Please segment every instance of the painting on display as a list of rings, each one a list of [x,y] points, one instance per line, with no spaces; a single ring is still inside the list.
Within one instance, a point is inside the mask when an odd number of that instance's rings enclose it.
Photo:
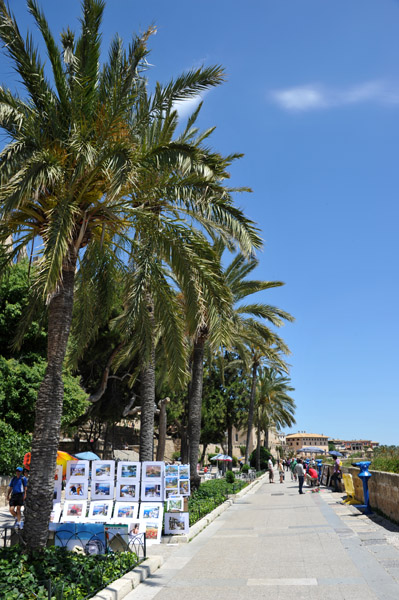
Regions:
[[[137,482],[129,481],[125,481],[118,479],[117,481],[116,496],[116,500],[121,501],[139,501],[139,493],[140,485],[138,481]]]
[[[139,515],[140,520],[145,520],[149,519],[151,520],[160,519],[162,523],[163,513],[163,503],[142,502],[140,506],[140,517]]]
[[[141,463],[137,462],[127,461],[119,461],[117,465],[117,481],[123,480],[124,481],[131,480],[135,480],[140,481]]]
[[[190,478],[190,469],[189,465],[179,465],[179,479],[189,480]]]
[[[189,532],[189,514],[182,512],[174,512],[172,513],[165,513],[165,534],[170,535],[178,535],[185,534]]]
[[[152,521],[154,520],[147,520],[145,523],[146,544],[149,545],[157,543],[160,543],[162,528],[162,521],[160,520]]]
[[[65,498],[69,500],[81,499],[84,500],[88,498],[88,481],[84,480],[80,481],[80,480],[71,479],[66,483],[65,492]]]
[[[90,502],[89,511],[88,519],[92,521],[102,521],[107,522],[111,519],[113,503],[112,500],[98,500]]]
[[[170,512],[177,511],[182,512],[184,509],[184,498],[181,496],[172,496],[168,498],[167,503],[167,511]]]
[[[91,489],[91,500],[113,500],[114,494],[114,481],[109,481],[101,480],[99,481],[93,481]]]
[[[149,480],[154,481],[161,482],[164,474],[164,462],[159,461],[153,462],[148,462],[146,461],[142,463],[143,467],[142,478],[144,480]]]
[[[165,477],[172,476],[178,477],[179,473],[179,466],[177,465],[167,465],[169,464],[165,465]]]
[[[54,486],[53,503],[60,503],[61,501],[62,483],[62,467],[61,465],[57,465],[55,473],[54,482]]]
[[[157,483],[150,481],[143,480],[141,487],[141,500],[144,501],[152,500],[153,501],[160,501],[164,499],[164,492],[162,483]]]
[[[78,521],[86,518],[87,503],[86,500],[75,500],[77,501],[70,500],[66,500],[64,505],[61,522],[69,522]]]
[[[72,478],[76,480],[79,479],[79,480],[88,479],[89,475],[89,460],[82,460],[76,461],[67,461],[67,468],[66,479],[68,480]]]
[[[138,503],[128,502],[119,502],[115,502],[113,517],[113,521],[116,522],[124,521],[128,519],[132,520],[137,519],[138,515]]]
[[[184,496],[189,496],[190,494],[190,482],[189,480],[185,480],[179,479],[179,495]]]
[[[60,519],[61,513],[61,506],[60,502],[54,502],[53,504],[53,508],[50,514],[50,523],[58,523]]]
[[[92,480],[114,480],[115,466],[115,461],[111,460],[107,461],[92,461]]]

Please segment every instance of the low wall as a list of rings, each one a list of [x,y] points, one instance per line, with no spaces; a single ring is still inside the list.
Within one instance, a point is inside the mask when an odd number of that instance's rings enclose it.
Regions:
[[[370,504],[371,508],[379,510],[386,516],[394,521],[399,522],[399,474],[370,470],[371,478],[370,476],[368,485]],[[364,504],[363,487],[362,480],[358,477],[359,469],[355,467],[342,467],[342,472],[352,474],[355,491],[355,498]],[[328,469],[332,472],[332,466]]]

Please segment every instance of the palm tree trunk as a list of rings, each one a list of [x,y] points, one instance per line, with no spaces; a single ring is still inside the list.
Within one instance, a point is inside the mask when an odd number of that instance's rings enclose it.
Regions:
[[[261,429],[259,424],[258,423],[257,434],[257,439],[256,458],[256,470],[259,471],[260,471],[260,458],[261,438]]]
[[[159,411],[159,433],[157,450],[156,457],[156,461],[163,461],[165,452],[166,440],[167,420],[166,405],[171,399],[167,397],[159,401],[158,405]]]
[[[232,425],[229,424],[227,428],[228,444],[228,450],[227,452],[229,456],[233,457],[233,444],[232,435],[233,437],[232,430]]]
[[[194,489],[198,488],[200,483],[200,478],[197,472],[197,468],[199,455],[199,447],[201,428],[202,393],[203,381],[204,349],[207,333],[203,330],[196,338],[194,345],[192,365],[192,374],[189,392],[188,438],[189,448],[189,456],[191,487]]]
[[[269,449],[269,429],[267,426],[265,429],[265,437],[264,444],[265,448]]]
[[[257,378],[257,363],[254,363],[252,367],[252,380],[250,398],[250,402],[248,416],[248,424],[246,444],[245,459],[245,464],[248,464],[249,460],[249,444],[253,426],[254,414],[255,401],[255,397]]]
[[[153,461],[154,424],[155,404],[155,345],[154,336],[152,335],[150,343],[151,345],[149,355],[142,360],[140,372],[141,414],[140,439],[140,448],[139,453],[140,457],[140,461]],[[152,323],[152,333],[154,330],[153,302],[152,298],[148,297],[148,308],[150,322]]]
[[[187,428],[184,424],[183,426],[182,424],[180,433],[181,441],[180,455],[182,464],[188,464],[189,460],[188,438],[187,433]]]
[[[48,347],[47,366],[44,378],[39,389],[36,404],[35,424],[32,441],[30,475],[25,508],[25,519],[23,535],[29,551],[43,549],[46,545],[54,491],[54,478],[59,440],[64,391],[62,376],[63,363],[66,351],[72,318],[76,256],[72,250],[63,265],[62,278],[58,289],[51,299],[48,308]]]

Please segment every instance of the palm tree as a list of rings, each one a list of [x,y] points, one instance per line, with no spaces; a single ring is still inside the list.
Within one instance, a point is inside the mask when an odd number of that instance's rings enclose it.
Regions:
[[[253,425],[257,380],[259,370],[266,362],[286,371],[286,365],[280,354],[288,355],[289,350],[283,340],[262,321],[266,321],[277,327],[283,326],[284,321],[293,322],[293,318],[290,314],[276,307],[262,303],[241,304],[242,300],[251,294],[282,286],[283,282],[273,281],[250,280],[246,278],[258,265],[258,260],[254,257],[247,258],[239,253],[225,271],[226,281],[233,294],[234,308],[230,328],[235,349],[241,358],[241,362],[251,374],[251,387],[248,417],[245,463],[248,463],[250,439]]]
[[[290,379],[272,368],[264,367],[260,374],[256,393],[257,409],[257,415],[256,422],[258,435],[257,452],[257,468],[260,469],[260,436],[262,429],[265,434],[265,446],[268,447],[269,428],[274,426],[278,431],[285,427],[290,427],[295,424],[295,420],[294,415],[296,406],[294,401],[287,393],[295,390],[290,385]]]
[[[27,0],[28,7],[36,22],[47,49],[54,86],[45,76],[44,68],[29,36],[24,42],[13,16],[9,13],[4,0],[0,0],[0,38],[26,90],[26,100],[4,87],[0,87],[0,125],[10,140],[0,155],[0,241],[4,243],[11,233],[14,237],[14,248],[6,257],[9,262],[22,248],[40,241],[38,277],[34,283],[37,300],[46,299],[48,314],[48,367],[38,394],[35,425],[32,444],[31,481],[27,497],[24,536],[29,549],[43,548],[46,544],[53,491],[53,477],[59,436],[63,393],[61,374],[72,318],[75,275],[82,252],[90,254],[91,247],[105,246],[114,254],[116,236],[127,238],[132,214],[141,209],[133,207],[127,191],[133,185],[138,167],[137,138],[131,110],[139,100],[143,87],[143,71],[148,39],[153,30],[149,29],[142,37],[134,39],[126,52],[119,37],[112,42],[108,62],[100,69],[101,23],[104,7],[104,0],[82,0],[81,34],[77,37],[68,29],[62,33],[62,52],[57,46],[44,15],[34,0]],[[154,112],[158,114],[174,101],[190,98],[210,86],[219,84],[224,76],[219,66],[187,73],[164,87],[157,86]],[[154,115],[141,113],[140,117],[150,122]]]

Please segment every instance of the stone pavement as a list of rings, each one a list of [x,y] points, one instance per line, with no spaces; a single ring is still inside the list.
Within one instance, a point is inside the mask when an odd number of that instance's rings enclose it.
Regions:
[[[399,600],[399,528],[380,517],[366,517],[354,508],[341,504],[342,494],[335,494],[324,488],[318,493],[313,493],[306,487],[304,496],[298,495],[296,484],[288,479],[283,484],[263,482],[229,508],[190,543],[171,548],[156,546],[150,547],[150,554],[164,553],[165,562],[161,568],[126,596],[124,600],[241,600],[248,596],[253,600],[267,598],[271,600],[376,600]]]

